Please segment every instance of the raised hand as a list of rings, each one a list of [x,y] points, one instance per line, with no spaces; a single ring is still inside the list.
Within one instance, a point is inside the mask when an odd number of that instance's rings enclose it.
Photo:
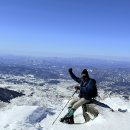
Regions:
[[[70,74],[72,72],[72,68],[69,68],[68,71]]]
[[[80,86],[75,86],[76,91],[80,90]]]

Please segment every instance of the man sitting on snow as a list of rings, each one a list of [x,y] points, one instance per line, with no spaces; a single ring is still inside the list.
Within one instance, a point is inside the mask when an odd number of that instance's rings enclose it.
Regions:
[[[81,74],[81,78],[74,76],[76,75],[72,72],[72,68],[71,68],[67,71],[69,71],[69,73],[73,80],[74,80],[80,84],[80,86],[76,86],[75,88],[77,92],[79,89],[80,93],[79,91],[79,97],[74,98],[69,104],[68,111],[68,112],[63,118],[62,117],[60,121],[63,122],[70,124],[74,124],[74,112],[81,106],[87,103],[91,103],[93,98],[97,96],[96,80],[95,82],[95,80],[90,78],[88,74],[88,71],[85,69],[83,70]]]

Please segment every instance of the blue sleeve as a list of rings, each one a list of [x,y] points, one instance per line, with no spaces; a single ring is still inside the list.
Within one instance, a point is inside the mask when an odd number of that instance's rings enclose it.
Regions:
[[[87,93],[85,94],[89,96],[92,92],[93,94],[94,87],[93,89],[94,83],[91,79],[86,86],[87,87],[83,87],[82,90],[84,93]]]
[[[81,80],[78,76],[77,78],[73,72],[71,72],[69,73],[72,79],[79,83],[81,82]]]

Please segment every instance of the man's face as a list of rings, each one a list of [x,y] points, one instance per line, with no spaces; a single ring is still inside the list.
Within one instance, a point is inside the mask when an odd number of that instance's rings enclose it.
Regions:
[[[82,75],[82,79],[84,83],[88,78],[86,75]]]

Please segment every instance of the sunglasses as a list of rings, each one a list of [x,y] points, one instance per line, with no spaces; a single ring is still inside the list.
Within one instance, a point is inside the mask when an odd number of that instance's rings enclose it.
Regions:
[[[87,76],[86,75],[82,75],[82,78],[86,78]]]

